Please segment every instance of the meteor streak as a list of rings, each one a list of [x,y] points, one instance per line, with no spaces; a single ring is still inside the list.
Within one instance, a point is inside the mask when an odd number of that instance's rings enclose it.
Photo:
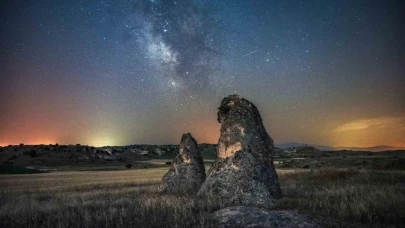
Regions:
[[[242,56],[243,57],[244,57],[248,56],[257,52],[259,50],[254,50],[256,51],[253,51],[249,53]]]

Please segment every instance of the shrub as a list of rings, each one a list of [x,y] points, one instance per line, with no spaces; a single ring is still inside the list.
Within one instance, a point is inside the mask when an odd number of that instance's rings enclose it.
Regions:
[[[37,156],[37,154],[35,150],[33,149],[31,149],[29,155],[33,158]]]
[[[13,160],[17,158],[17,156],[16,155],[12,155],[9,159],[9,160]]]
[[[132,166],[132,164],[130,163],[128,163],[124,166],[128,169],[130,169]]]
[[[394,160],[387,163],[383,165],[382,164],[378,165],[380,166],[376,165],[375,166],[376,169],[391,170],[405,170],[405,160],[404,158],[401,158]]]

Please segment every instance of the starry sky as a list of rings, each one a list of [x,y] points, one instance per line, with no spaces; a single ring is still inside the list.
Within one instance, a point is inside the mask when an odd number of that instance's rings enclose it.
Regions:
[[[152,144],[178,143],[182,133],[190,132],[199,143],[217,143],[220,125],[216,120],[217,107],[224,96],[237,93],[254,103],[260,111],[265,127],[275,143],[300,142],[333,146],[367,146],[382,145],[405,146],[405,22],[403,1],[345,0],[340,1],[204,0],[69,1],[53,0],[18,1],[6,0],[0,2],[0,145],[24,143],[29,144],[45,143],[103,145]]]

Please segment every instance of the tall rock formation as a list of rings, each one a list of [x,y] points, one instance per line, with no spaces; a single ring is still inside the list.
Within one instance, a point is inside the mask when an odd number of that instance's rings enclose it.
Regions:
[[[267,207],[272,207],[276,199],[280,197],[281,193],[277,175],[273,163],[273,156],[274,146],[273,141],[267,133],[263,125],[261,117],[258,110],[252,103],[238,95],[230,95],[222,100],[219,110],[217,114],[219,123],[222,123],[218,145],[217,158],[213,165],[208,172],[208,176],[198,192],[198,196],[203,197],[210,198],[221,202],[225,205],[253,205]]]
[[[197,193],[201,185],[204,181],[206,177],[204,164],[201,156],[199,152],[198,146],[196,140],[192,137],[190,133],[186,133],[188,134],[183,134],[181,139],[179,153],[176,157],[172,162],[171,166],[168,172],[164,175],[160,189],[163,192],[175,194],[193,194]]]

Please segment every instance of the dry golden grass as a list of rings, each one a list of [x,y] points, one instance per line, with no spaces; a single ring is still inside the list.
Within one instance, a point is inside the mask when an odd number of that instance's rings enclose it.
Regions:
[[[60,172],[24,175],[0,175],[0,215],[1,227],[211,227],[215,225],[209,219],[209,214],[222,207],[215,202],[198,200],[190,196],[163,195],[157,192],[157,188],[162,176],[166,173],[167,168],[117,171],[74,172]],[[330,227],[399,227],[405,224],[405,171],[375,171],[344,169],[327,169],[313,170],[292,169],[290,170],[278,170],[283,194],[277,209],[288,209],[297,210],[309,215],[319,221],[322,225]]]
[[[127,170],[117,171],[92,171],[62,172],[44,173],[32,175],[31,174],[17,175],[0,175],[0,185],[3,190],[7,191],[42,192],[65,191],[72,189],[78,189],[85,188],[92,189],[101,188],[99,189],[118,186],[129,186],[133,185],[135,186],[156,183],[160,181],[163,175],[167,172],[167,168],[158,168],[154,169]]]
[[[297,209],[304,213],[309,214],[316,218],[324,225],[330,227],[401,227],[405,222],[405,171],[385,171],[329,168],[296,173],[294,172],[280,175],[282,190],[284,196],[279,204],[279,208],[286,209]]]
[[[204,227],[209,226],[205,220],[206,214],[218,208],[214,205],[194,200],[188,196],[163,195],[157,192],[158,185],[167,168],[151,169],[120,171],[74,172],[47,173],[32,175],[0,175],[0,182],[1,191],[0,198],[0,218],[3,227],[160,227],[164,226],[171,227]]]

